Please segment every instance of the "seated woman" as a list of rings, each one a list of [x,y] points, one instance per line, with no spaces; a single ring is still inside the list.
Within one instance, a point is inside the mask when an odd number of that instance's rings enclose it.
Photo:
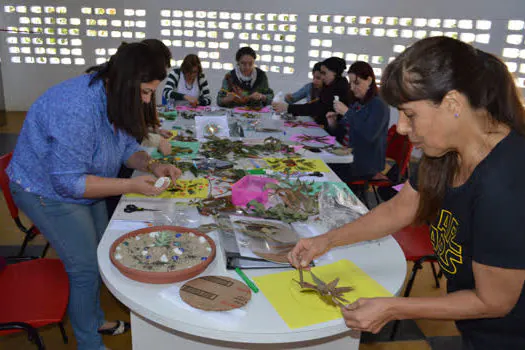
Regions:
[[[269,84],[267,76],[265,72],[255,66],[256,53],[251,47],[241,47],[236,54],[236,59],[237,65],[235,69],[226,74],[223,80],[221,89],[218,93],[217,100],[217,104],[222,107],[248,106],[255,108],[261,108],[271,103],[274,95],[273,90],[269,88]]]
[[[7,172],[10,180],[10,188],[17,206],[31,219],[58,254],[68,274],[70,290],[68,312],[79,350],[105,350],[101,334],[120,334],[130,327],[122,321],[106,323],[100,303],[100,278],[97,260],[97,246],[108,224],[104,197],[128,193],[140,193],[146,195],[158,195],[167,188],[167,184],[159,188],[154,186],[157,177],[170,176],[174,182],[180,175],[180,170],[174,166],[154,162],[135,140],[145,137],[148,132],[142,104],[148,104],[158,85],[166,76],[165,62],[148,45],[141,43],[121,45],[108,63],[88,69],[88,73],[65,81],[49,89],[35,101],[28,112]],[[139,176],[129,179],[116,179],[119,168],[124,163],[131,168],[151,172],[152,175]]]
[[[372,178],[378,172],[384,170],[386,155],[386,143],[389,120],[389,108],[378,95],[378,89],[372,67],[367,62],[357,61],[351,65],[348,71],[348,76],[350,83],[350,88],[353,94],[353,102],[347,107],[343,102],[334,102],[335,112],[327,113],[328,131],[335,135],[340,143],[353,149],[354,161],[350,164],[331,164],[330,166],[344,182],[350,182],[355,180]],[[338,114],[343,116],[338,121]]]
[[[321,63],[320,71],[323,82],[323,87],[318,100],[308,104],[289,104],[282,102],[273,103],[272,106],[276,112],[280,113],[287,112],[295,115],[308,116],[312,116],[320,124],[326,126],[326,113],[333,111],[334,101],[337,99],[342,102],[348,104],[350,96],[348,81],[342,75],[346,68],[346,63],[343,59],[336,57],[332,57],[325,60]]]
[[[293,104],[302,100],[306,99],[307,104],[308,103],[312,102],[319,98],[323,83],[321,72],[321,62],[317,62],[314,66],[312,70],[312,82],[305,84],[303,87],[292,94],[285,95],[285,103]]]
[[[211,97],[209,87],[201,65],[200,59],[194,54],[189,54],[184,59],[180,68],[174,68],[169,74],[163,91],[163,95],[166,100],[174,99],[177,105],[189,105],[193,107],[202,106],[207,106],[211,104]]]

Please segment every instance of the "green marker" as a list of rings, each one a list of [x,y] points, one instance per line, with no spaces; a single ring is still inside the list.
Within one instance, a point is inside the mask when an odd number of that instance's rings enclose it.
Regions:
[[[259,290],[255,283],[248,278],[241,269],[237,267],[235,270],[237,273],[248,286],[251,290],[255,293],[259,292]]]

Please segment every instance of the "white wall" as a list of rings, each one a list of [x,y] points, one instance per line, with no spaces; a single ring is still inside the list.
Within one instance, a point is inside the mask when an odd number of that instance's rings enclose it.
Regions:
[[[405,46],[417,39],[401,37],[404,30],[425,31],[428,36],[434,31],[464,34],[466,40],[476,39],[483,40],[484,33],[491,35],[488,44],[473,42],[478,47],[502,56],[504,48],[511,48],[504,53],[509,57],[505,58],[517,72],[518,83],[523,87],[525,76],[525,59],[524,30],[508,31],[509,20],[515,20],[519,29],[525,17],[525,5],[523,0],[470,0],[466,1],[448,0],[404,0],[341,1],[268,0],[263,2],[238,0],[180,0],[176,2],[162,0],[150,3],[136,1],[110,1],[94,0],[83,4],[70,0],[57,3],[38,1],[14,1],[0,8],[0,28],[10,27],[49,30],[78,30],[79,35],[0,33],[0,55],[6,106],[7,110],[26,110],[35,99],[50,86],[81,73],[88,67],[95,64],[97,58],[108,57],[108,53],[97,55],[95,50],[115,48],[123,41],[141,40],[137,36],[185,42],[203,42],[206,48],[170,47],[177,61],[189,52],[215,57],[201,59],[211,65],[226,63],[226,67],[205,69],[214,97],[224,74],[233,62],[235,52],[241,43],[259,44],[259,55],[270,54],[272,61],[293,58],[293,63],[258,61],[259,66],[266,64],[268,68],[279,69],[280,73],[269,72],[270,85],[277,91],[292,91],[307,81],[311,61],[322,61],[323,57],[308,57],[319,51],[319,56],[341,53],[350,63],[361,55],[368,55],[368,60],[379,72],[395,54],[396,45]],[[202,18],[205,28],[162,27],[161,10],[183,10],[204,11],[217,11],[217,16],[241,14],[242,20]],[[444,28],[445,19],[472,20],[473,29]],[[116,8],[116,15],[82,14],[82,7],[97,8]],[[262,44],[293,47],[294,53],[263,52]],[[112,20],[130,21],[146,27],[116,27],[111,25]],[[65,6],[67,14],[45,13],[44,6]],[[196,38],[197,30],[217,31],[218,38]],[[145,9],[145,16],[125,16],[124,9]],[[226,22],[230,28],[226,30],[209,28],[209,22]],[[194,37],[174,36],[173,30],[194,30]],[[108,26],[89,26],[87,19],[108,20]],[[133,38],[111,38],[111,32],[132,32]],[[441,19],[438,24],[429,21],[421,27],[416,27],[416,19]],[[265,14],[264,20],[243,20],[247,14]],[[65,19],[67,24],[45,24],[46,18]],[[27,6],[27,13],[11,12],[9,6]],[[344,30],[346,34],[322,33],[324,26],[331,26],[334,31]],[[490,20],[490,29],[477,29],[476,25],[485,23],[477,20]],[[288,18],[269,20],[271,14],[289,14]],[[319,17],[318,23],[312,22],[309,15],[331,15],[331,18]],[[65,45],[45,43],[47,39],[66,40]],[[42,6],[43,14],[32,13],[30,6]],[[196,18],[180,18],[171,16],[168,20],[185,20],[202,21]],[[397,17],[399,24],[389,25],[387,17]],[[35,21],[41,20],[42,24],[20,24],[27,19]],[[87,37],[87,30],[97,30],[97,37]],[[170,29],[172,36],[161,36],[162,29]],[[275,34],[284,35],[285,42],[275,41]],[[239,39],[240,33],[248,33],[250,40]],[[319,33],[310,33],[311,25],[317,25]],[[209,48],[210,42],[214,45],[227,45],[227,48]],[[233,32],[234,39],[223,38],[226,32]],[[233,23],[240,23],[242,30],[231,29]],[[108,37],[98,37],[100,30],[107,31]],[[283,74],[285,67],[293,69],[293,74]],[[356,24],[348,23],[350,16],[356,16]],[[256,24],[265,24],[264,30],[256,30]],[[522,36],[509,38],[514,44],[506,42],[509,34]],[[246,23],[252,23],[255,29],[245,29]],[[368,20],[362,16],[370,16],[370,24],[358,22]],[[251,39],[252,34],[261,36],[260,40]],[[326,45],[317,47],[316,38]],[[277,31],[269,31],[272,24],[277,26]],[[353,30],[357,27],[358,35],[349,35]],[[60,64],[50,64],[51,59],[57,59]],[[81,39],[78,46],[73,45],[75,39]],[[271,40],[264,40],[265,35],[271,34]],[[22,40],[30,40],[31,44],[23,44]],[[27,58],[36,63],[24,63]],[[14,63],[18,56],[22,63]],[[42,65],[36,60],[47,60]],[[344,16],[340,24],[338,15]],[[404,23],[409,18],[413,23]],[[373,36],[382,32],[384,36]],[[298,29],[293,32],[294,24]],[[44,43],[38,43],[39,37]]]

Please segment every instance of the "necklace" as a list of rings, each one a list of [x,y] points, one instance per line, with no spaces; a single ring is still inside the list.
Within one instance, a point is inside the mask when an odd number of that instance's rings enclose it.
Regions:
[[[185,82],[185,88],[188,90],[192,90],[194,85],[195,81],[189,85],[188,84],[185,80],[184,84]]]

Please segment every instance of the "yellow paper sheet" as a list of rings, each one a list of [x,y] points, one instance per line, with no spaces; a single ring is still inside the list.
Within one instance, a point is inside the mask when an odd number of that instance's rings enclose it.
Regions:
[[[172,140],[178,135],[178,131],[174,130],[168,130],[171,134],[171,135],[168,139],[168,140]]]
[[[141,194],[133,193],[126,194],[126,197],[135,198],[161,198],[165,199],[176,198],[180,199],[183,198],[189,199],[198,198],[207,198],[209,194],[210,187],[208,179],[198,178],[197,179],[185,180],[178,179],[175,186],[182,188],[174,192],[166,190],[157,196],[146,196]],[[169,187],[172,188],[173,184]]]
[[[315,292],[301,292],[301,287],[292,279],[299,280],[299,274],[297,270],[265,275],[253,278],[257,285],[285,322],[290,328],[294,329],[338,319],[342,317],[339,307],[328,304]],[[354,290],[344,294],[344,298],[350,302],[353,302],[360,298],[375,297],[388,297],[393,295],[351,261],[343,259],[331,264],[312,268],[313,273],[322,280],[327,283],[339,277],[338,287],[353,286]],[[309,271],[303,271],[304,282],[313,283]]]
[[[263,158],[268,165],[269,169],[280,172],[284,172],[288,169],[291,174],[298,172],[313,172],[317,171],[322,172],[329,172],[330,170],[326,164],[320,159],[291,158]]]

